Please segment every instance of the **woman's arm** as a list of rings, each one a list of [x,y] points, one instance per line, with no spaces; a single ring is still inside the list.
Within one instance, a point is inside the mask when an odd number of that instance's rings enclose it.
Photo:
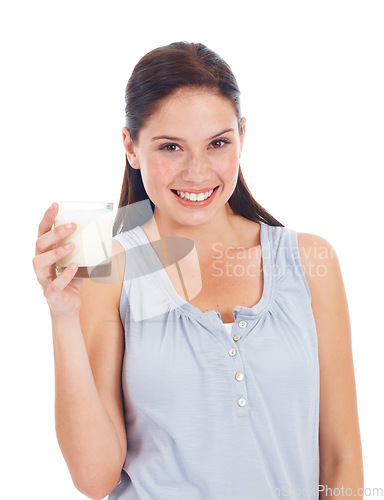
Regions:
[[[79,491],[93,499],[103,499],[118,484],[127,449],[121,386],[121,371],[124,348],[124,334],[119,315],[119,301],[121,284],[99,284],[90,279],[85,279],[81,285],[81,307],[79,316],[71,317],[66,320],[53,318],[53,337],[55,368],[55,417],[57,438],[75,486]],[[118,244],[114,241],[115,252]]]
[[[318,353],[320,369],[320,421],[319,442],[320,464],[320,499],[336,495],[331,489],[340,488],[339,497],[357,495],[362,495],[363,481],[363,466],[352,352],[350,320],[346,295],[338,258],[333,248],[325,239],[312,234],[298,233],[299,254],[312,297],[312,308],[316,325],[318,340]],[[352,490],[345,493],[347,487]]]
[[[45,213],[39,227],[35,254],[33,261],[34,270],[50,309],[53,329],[53,344],[55,367],[55,414],[56,430],[59,444],[75,485],[84,494],[94,499],[104,498],[118,483],[126,452],[126,441],[121,386],[121,373],[124,345],[124,337],[119,315],[119,305],[123,273],[125,257],[122,247],[114,240],[113,252],[117,256],[112,259],[113,283],[98,285],[91,280],[73,279],[78,265],[70,264],[57,278],[54,263],[73,252],[74,244],[63,245],[64,238],[70,237],[76,229],[76,225],[61,225],[51,229],[59,208],[55,202]]]

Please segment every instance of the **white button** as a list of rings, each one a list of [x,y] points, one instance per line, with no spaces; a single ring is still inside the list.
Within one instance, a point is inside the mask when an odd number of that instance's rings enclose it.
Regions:
[[[242,328],[246,328],[247,326],[247,322],[243,320],[242,319],[239,323],[239,327]]]
[[[235,356],[237,352],[235,348],[231,348],[229,351],[229,355],[231,356]]]
[[[242,407],[246,405],[246,399],[241,397],[241,398],[238,399],[238,405]]]
[[[241,339],[242,337],[242,335],[240,334],[236,334],[236,336],[235,334],[233,338],[235,340],[233,341],[237,341]]]
[[[235,375],[236,380],[238,381],[242,381],[244,378],[244,374],[241,372],[237,372]]]

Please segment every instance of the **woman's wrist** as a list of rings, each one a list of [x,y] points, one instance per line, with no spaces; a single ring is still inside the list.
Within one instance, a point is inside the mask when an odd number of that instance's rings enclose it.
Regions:
[[[60,314],[51,312],[51,316],[52,326],[55,332],[59,333],[61,331],[75,328],[80,327],[80,317],[79,312],[75,312],[71,314]]]

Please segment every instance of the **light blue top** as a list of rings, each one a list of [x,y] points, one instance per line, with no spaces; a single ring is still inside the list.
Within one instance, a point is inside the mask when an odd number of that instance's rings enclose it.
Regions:
[[[133,260],[127,257],[126,272],[120,302],[120,313],[125,332],[125,348],[122,377],[128,450],[119,484],[109,496],[109,500],[242,500],[276,496],[292,499],[301,496],[318,498],[319,474],[319,371],[316,327],[311,306],[311,295],[300,260],[296,230],[262,223],[260,231],[264,285],[262,299],[251,308],[238,305],[233,309],[234,324],[224,327],[219,311],[203,312],[178,295],[154,250],[148,253],[148,259],[157,266],[158,271],[131,278],[128,269]],[[149,241],[141,226],[136,227],[115,237],[127,251],[137,246],[148,245]]]

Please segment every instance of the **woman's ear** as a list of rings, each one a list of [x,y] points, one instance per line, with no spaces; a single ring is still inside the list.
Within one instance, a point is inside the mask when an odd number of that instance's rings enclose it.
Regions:
[[[135,147],[133,142],[129,131],[127,127],[123,127],[122,132],[124,148],[125,150],[127,159],[132,168],[138,169],[140,168],[139,166],[137,157],[135,151]]]
[[[244,140],[246,128],[246,119],[247,118],[243,117],[241,119],[241,126],[240,143],[240,151],[242,151],[243,147]]]

